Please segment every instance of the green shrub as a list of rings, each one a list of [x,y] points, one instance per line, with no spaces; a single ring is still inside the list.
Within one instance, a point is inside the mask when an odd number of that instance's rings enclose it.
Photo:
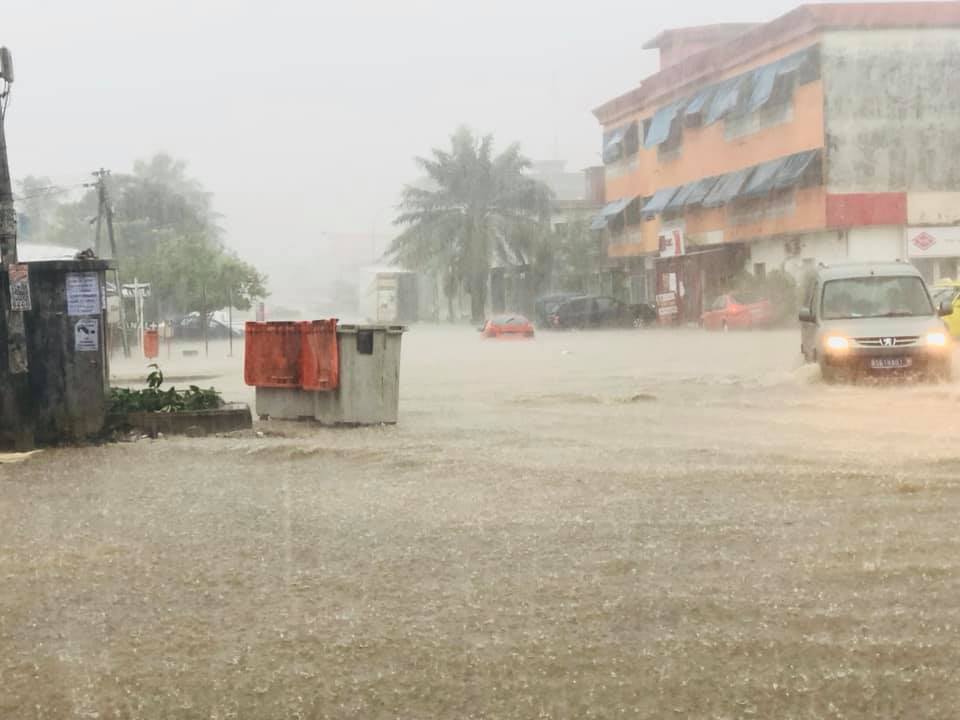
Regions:
[[[185,412],[220,408],[224,404],[219,393],[212,388],[202,389],[194,385],[189,386],[187,390],[179,391],[173,386],[165,390],[160,387],[163,383],[163,373],[156,364],[151,364],[153,369],[147,378],[147,387],[138,391],[125,388],[111,388],[108,400],[108,413],[112,415],[123,415],[133,412]]]

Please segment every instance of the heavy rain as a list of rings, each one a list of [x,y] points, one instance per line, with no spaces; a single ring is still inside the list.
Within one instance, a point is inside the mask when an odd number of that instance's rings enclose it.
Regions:
[[[95,0],[105,20],[60,1],[50,4],[68,32],[27,3],[0,22],[0,586],[0,720],[227,718],[951,718],[960,700],[960,365],[960,174],[957,169],[960,2],[709,7],[684,1],[654,16],[607,1],[582,9],[425,1],[402,7],[371,0],[335,10],[282,0],[272,8],[224,2],[151,14],[114,0]],[[76,77],[58,65],[88,47],[90,71]]]

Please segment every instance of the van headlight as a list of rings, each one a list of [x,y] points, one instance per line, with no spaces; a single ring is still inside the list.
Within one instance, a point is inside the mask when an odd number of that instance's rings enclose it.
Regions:
[[[830,335],[825,340],[825,346],[827,350],[835,352],[842,352],[848,350],[850,344],[848,338],[838,335]]]
[[[946,333],[942,332],[929,332],[926,337],[926,343],[928,346],[941,347],[945,347],[948,341]]]

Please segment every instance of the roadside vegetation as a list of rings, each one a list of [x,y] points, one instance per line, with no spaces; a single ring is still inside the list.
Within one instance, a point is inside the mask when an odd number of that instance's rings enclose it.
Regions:
[[[135,412],[186,412],[216,409],[222,406],[223,402],[219,392],[213,389],[202,389],[194,385],[189,386],[186,390],[178,390],[172,386],[166,389],[161,389],[164,379],[162,371],[157,364],[151,364],[152,370],[146,380],[147,387],[142,389],[110,388],[108,416],[123,416]]]

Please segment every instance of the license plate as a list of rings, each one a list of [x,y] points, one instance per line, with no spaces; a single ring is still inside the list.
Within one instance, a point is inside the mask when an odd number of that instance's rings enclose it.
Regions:
[[[873,358],[870,362],[870,367],[873,369],[893,369],[906,368],[912,366],[912,358],[906,357],[908,358]]]

